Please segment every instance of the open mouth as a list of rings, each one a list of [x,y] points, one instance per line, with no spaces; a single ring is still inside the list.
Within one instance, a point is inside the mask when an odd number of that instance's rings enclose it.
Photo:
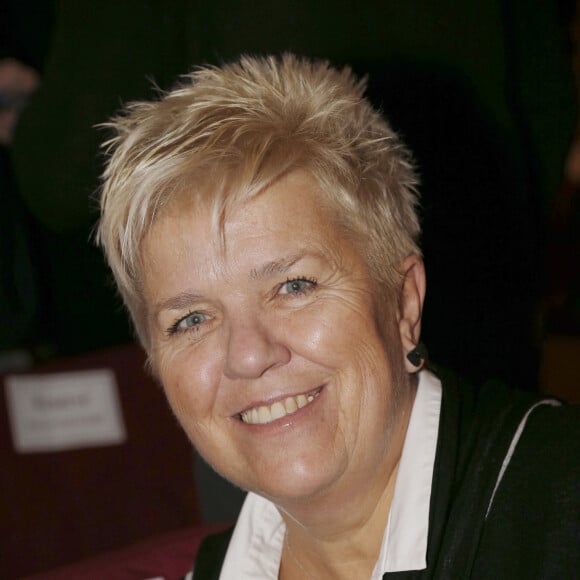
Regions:
[[[258,425],[265,425],[292,414],[312,403],[320,394],[322,386],[309,393],[286,397],[286,399],[277,401],[268,406],[264,405],[249,409],[239,414],[241,421],[247,424]]]

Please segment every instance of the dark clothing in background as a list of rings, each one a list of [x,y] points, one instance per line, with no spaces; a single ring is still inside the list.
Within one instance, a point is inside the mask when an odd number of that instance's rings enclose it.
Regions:
[[[0,351],[20,347],[39,340],[38,317],[42,309],[38,287],[39,261],[36,256],[35,232],[39,227],[20,195],[9,149],[5,146],[0,146]],[[46,58],[55,10],[54,2],[45,0],[0,0],[0,60],[10,58],[18,61],[41,72]]]
[[[32,336],[38,301],[36,277],[33,257],[34,253],[33,231],[33,221],[22,199],[18,194],[8,148],[0,147],[0,351],[20,346]]]

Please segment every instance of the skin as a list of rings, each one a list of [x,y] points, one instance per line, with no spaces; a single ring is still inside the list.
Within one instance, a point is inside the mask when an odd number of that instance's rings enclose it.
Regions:
[[[402,280],[398,299],[386,301],[358,250],[333,228],[333,214],[316,201],[321,194],[311,176],[296,172],[283,178],[257,197],[233,209],[225,218],[225,249],[211,225],[209,209],[177,206],[157,219],[143,243],[143,284],[152,347],[150,359],[165,389],[170,405],[196,448],[217,471],[241,487],[272,499],[284,517],[294,554],[299,554],[302,566],[315,576],[362,577],[373,570],[391,502],[396,472],[415,393],[415,371],[404,356],[418,340],[425,285],[422,261],[413,255],[401,263]],[[266,425],[251,425],[240,421],[240,412],[291,396],[318,392],[310,406]],[[280,572],[280,578],[305,577],[285,545]]]

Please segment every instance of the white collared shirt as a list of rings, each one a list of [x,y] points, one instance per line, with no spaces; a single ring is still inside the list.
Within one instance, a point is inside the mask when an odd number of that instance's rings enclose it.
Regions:
[[[429,520],[429,512],[441,403],[441,382],[432,374],[425,370],[420,372],[418,388],[412,411],[401,457],[393,499],[378,559],[370,580],[381,580],[385,572],[393,572],[425,569]],[[277,580],[285,532],[285,524],[273,503],[253,493],[249,493],[242,508],[228,548],[219,580]]]

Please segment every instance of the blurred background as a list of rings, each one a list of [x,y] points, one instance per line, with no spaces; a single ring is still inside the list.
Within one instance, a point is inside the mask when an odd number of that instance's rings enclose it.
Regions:
[[[474,383],[496,377],[522,389],[551,391],[571,400],[580,400],[580,359],[579,218],[580,146],[576,147],[579,25],[575,0],[475,0],[459,3],[453,0],[308,0],[282,1],[186,0],[59,0],[0,0],[0,373],[19,372],[78,358],[132,342],[132,333],[102,257],[90,239],[97,217],[95,198],[104,161],[99,148],[107,133],[97,127],[129,100],[151,98],[197,64],[227,62],[242,53],[266,54],[287,51],[352,67],[359,75],[368,75],[368,96],[384,113],[414,153],[421,180],[423,237],[428,283],[423,335],[434,362],[456,369]],[[199,485],[221,497],[210,509],[204,496],[199,517],[208,521],[232,518],[226,492],[203,469],[197,474]]]

